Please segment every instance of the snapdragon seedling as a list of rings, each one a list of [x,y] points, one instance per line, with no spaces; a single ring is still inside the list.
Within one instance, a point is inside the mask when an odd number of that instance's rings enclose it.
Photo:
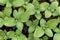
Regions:
[[[60,2],[59,4],[58,0],[0,0],[0,40],[9,40],[7,39],[14,40],[60,40],[60,4],[59,6]]]

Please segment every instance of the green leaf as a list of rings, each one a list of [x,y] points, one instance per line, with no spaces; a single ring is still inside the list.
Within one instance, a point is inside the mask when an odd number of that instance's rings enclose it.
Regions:
[[[16,26],[18,30],[19,29],[21,32],[23,28],[23,23],[21,22],[17,22]]]
[[[28,5],[27,3],[26,10],[26,14],[27,12],[30,16],[31,15],[35,14],[35,8],[33,4],[29,3]]]
[[[35,32],[34,33],[34,37],[40,37],[44,35],[44,31],[41,27],[37,26]]]
[[[35,14],[35,16],[38,20],[41,19],[41,14]]]
[[[51,14],[54,16],[58,16],[59,14],[58,15],[57,11],[55,11]]]
[[[48,40],[48,38],[49,37],[45,36],[41,39],[46,40]]]
[[[57,7],[56,9],[56,13],[60,15],[60,7]]]
[[[38,7],[39,3],[38,0],[33,0],[32,4],[34,5],[35,9],[39,9],[39,5]]]
[[[8,27],[12,27],[16,25],[16,20],[13,18],[9,17],[5,17],[4,20],[4,25]]]
[[[4,17],[3,11],[2,13],[0,10],[0,17]]]
[[[9,2],[7,2],[6,5],[6,7],[11,7],[13,5]]]
[[[22,34],[21,34],[18,39],[19,40],[27,40],[27,37]]]
[[[41,40],[37,37],[34,37],[34,40]]]
[[[57,8],[59,4],[58,5],[58,1],[53,1],[55,2],[52,2],[50,6],[52,10],[53,9],[56,9]]]
[[[52,13],[48,10],[46,10],[45,13],[45,17],[47,18],[51,17]]]
[[[16,19],[20,19],[20,17],[21,13],[18,13],[17,10],[14,10],[13,13],[13,17]]]
[[[28,38],[28,40],[34,40],[34,38],[33,33],[29,33]]]
[[[12,5],[14,6],[12,7],[18,7],[23,5],[24,4],[24,0],[14,0]]]
[[[6,36],[4,32],[5,31],[0,30],[0,40],[4,40],[5,36]]]
[[[60,40],[60,33],[58,34],[57,32],[54,36],[53,40]]]
[[[0,5],[2,5],[7,4],[5,3],[9,0],[0,0]]]
[[[59,33],[60,33],[60,29],[58,28],[56,28],[55,30],[54,28],[54,32]]]
[[[15,33],[17,34],[15,35],[20,35],[21,33],[21,32],[18,28]]]
[[[45,2],[43,3],[41,3],[40,6],[40,11],[44,11],[49,7],[49,3]]]
[[[15,32],[14,31],[11,31],[7,32],[7,37],[10,38],[14,37],[15,36]]]
[[[4,12],[3,12],[5,16],[6,16],[10,17],[12,12],[12,8],[10,7],[5,7]]]
[[[24,8],[19,8],[18,11],[19,14],[24,14]]]
[[[26,22],[27,26],[32,26],[33,23],[31,23],[33,22],[29,20]]]
[[[46,26],[46,21],[43,19],[40,20],[40,24],[42,27]]]
[[[45,34],[50,37],[53,37],[53,33],[51,29],[47,28],[46,30],[45,28]]]
[[[1,17],[0,19],[0,28],[3,26],[4,22],[4,21]]]
[[[33,26],[30,26],[28,30],[29,33],[33,33],[35,29]]]
[[[21,22],[27,22],[29,19],[29,15],[25,13],[20,15],[21,16],[20,19]]]
[[[36,19],[35,21],[34,19],[32,26],[36,27],[37,25],[38,27],[38,22],[40,21]]]
[[[11,38],[13,39],[11,40],[18,40],[16,36],[15,36]],[[19,36],[18,35],[18,37],[19,37]]]
[[[58,23],[59,23],[59,20],[57,19],[52,19],[47,22],[47,26],[52,29],[55,29],[56,28]]]

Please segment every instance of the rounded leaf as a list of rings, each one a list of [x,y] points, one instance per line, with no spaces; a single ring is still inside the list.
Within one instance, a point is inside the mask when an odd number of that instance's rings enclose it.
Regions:
[[[49,27],[51,29],[55,29],[57,26],[59,22],[59,20],[57,19],[52,19],[48,21],[47,22],[47,27]]]
[[[14,0],[13,3],[13,7],[18,7],[23,5],[24,4],[24,0]]]
[[[0,28],[3,26],[4,22],[4,21],[1,17],[0,19]]]
[[[19,29],[21,32],[23,28],[23,23],[21,22],[17,22],[16,26],[18,30]]]
[[[10,18],[6,17],[4,19],[4,25],[8,27],[12,27],[16,25],[16,20],[14,18]]]
[[[12,12],[12,8],[10,7],[5,7],[4,12],[3,10],[4,15],[10,17]]]
[[[51,17],[52,13],[48,10],[46,10],[45,13],[45,17],[47,18]]]
[[[54,36],[53,40],[60,40],[60,32],[58,35],[57,32]]]
[[[34,33],[34,37],[40,37],[44,35],[44,31],[41,27],[37,26],[35,32]]]
[[[46,30],[45,28],[45,34],[50,37],[54,36],[53,35],[53,33],[51,29],[47,28]]]

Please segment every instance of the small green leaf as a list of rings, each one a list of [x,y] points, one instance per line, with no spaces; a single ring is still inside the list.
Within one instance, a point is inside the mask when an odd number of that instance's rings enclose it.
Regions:
[[[0,10],[0,17],[4,17],[3,11],[2,13]]]
[[[9,2],[7,2],[6,5],[6,7],[11,7],[13,5]]]
[[[45,2],[43,3],[41,3],[40,6],[40,11],[44,11],[49,7],[49,3]]]
[[[53,9],[56,9],[58,6],[58,1],[53,1],[55,2],[52,2],[50,6],[52,10]]]
[[[22,34],[19,35],[21,36],[17,39],[20,40],[27,40],[27,37]]]
[[[40,37],[44,35],[44,31],[41,27],[37,26],[35,32],[34,33],[34,37]]]
[[[21,22],[17,22],[16,26],[21,32],[23,28],[23,23]]]
[[[17,34],[15,35],[20,35],[21,33],[21,32],[18,28],[15,33]]]
[[[35,14],[35,16],[38,20],[41,19],[41,14]]]
[[[43,28],[43,26],[46,26],[46,21],[43,19],[40,20],[40,24]]]
[[[33,0],[32,4],[34,5],[35,9],[39,9],[39,6],[38,7],[39,3],[38,0]],[[39,10],[39,11],[40,11],[41,10]]]
[[[57,7],[56,9],[56,13],[60,15],[60,7]]]
[[[14,0],[13,3],[13,7],[18,7],[23,5],[24,4],[24,0]]]
[[[58,23],[59,23],[59,20],[57,19],[52,19],[47,22],[47,26],[52,29],[55,29],[56,28]]]
[[[23,8],[19,8],[18,11],[19,14],[24,14],[24,9]]]
[[[0,28],[3,26],[4,22],[4,21],[1,17],[0,19]]]
[[[10,17],[12,12],[12,8],[10,7],[5,7],[4,12],[3,12],[5,16],[6,16]]]
[[[34,32],[35,29],[32,25],[30,28],[29,26],[28,32],[30,33]]]
[[[14,10],[13,13],[13,17],[16,19],[20,19],[20,17],[21,13],[18,13],[17,10]]]
[[[0,40],[4,40],[5,36],[6,36],[4,32],[5,31],[0,30]]]
[[[14,37],[15,36],[15,32],[14,31],[11,31],[7,32],[7,37],[10,38]]]
[[[47,28],[46,30],[45,28],[45,34],[50,37],[53,37],[53,33],[51,29]]]
[[[59,14],[58,15],[57,11],[55,11],[51,14],[54,16],[58,16]]]
[[[11,40],[18,40],[16,36],[15,36],[11,38],[13,39]]]
[[[29,20],[26,22],[27,26],[32,26],[33,23],[31,23],[33,22]]]
[[[2,5],[7,4],[5,3],[9,0],[0,0],[0,5]]]
[[[39,20],[35,19],[37,20],[34,20],[32,25],[35,27],[39,25],[38,24]]]
[[[53,40],[60,40],[60,33],[56,33],[54,36]]]
[[[51,17],[52,13],[48,10],[46,10],[45,13],[45,17],[47,18]]]
[[[16,25],[16,20],[15,19],[10,17],[9,19],[9,17],[5,17],[4,20],[4,25],[8,27],[12,27]]]
[[[33,4],[29,3],[26,7],[26,14],[27,12],[30,16],[31,15],[35,14],[35,8]]]
[[[41,39],[46,40],[48,40],[48,38],[49,37],[45,36]]]
[[[20,17],[20,21],[23,22],[27,22],[29,19],[29,15],[25,13],[23,14],[21,14]]]
[[[54,32],[59,33],[60,33],[60,29],[58,28],[56,28],[55,30],[54,28]]]

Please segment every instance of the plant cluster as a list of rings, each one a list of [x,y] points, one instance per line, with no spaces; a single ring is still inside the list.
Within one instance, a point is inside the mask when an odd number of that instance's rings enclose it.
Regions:
[[[11,27],[16,26],[17,27],[16,31],[10,30],[11,31],[3,30],[0,29],[0,40],[6,40],[11,38],[11,40],[48,40],[50,36],[52,38],[54,39],[52,40],[60,40],[60,7],[58,1],[59,0],[49,0],[49,2],[41,2],[41,0],[33,0],[31,3],[30,0],[0,0],[0,6],[4,6],[5,5],[4,9],[1,11],[0,12],[0,28],[4,27],[3,26],[3,25],[7,27]],[[28,28],[28,35],[27,33],[28,37],[27,37],[22,33],[23,27],[24,29],[24,24],[26,24]],[[30,17],[30,16],[34,16],[31,20]],[[16,9],[17,8],[19,9]],[[35,17],[35,20],[34,18]]]

